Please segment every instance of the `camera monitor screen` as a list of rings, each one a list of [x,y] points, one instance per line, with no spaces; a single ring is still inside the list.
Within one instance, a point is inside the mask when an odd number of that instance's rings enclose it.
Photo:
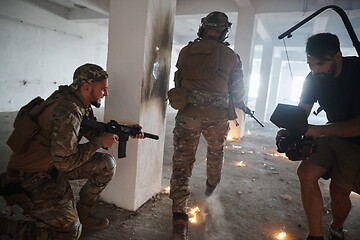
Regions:
[[[308,127],[307,115],[304,109],[298,106],[283,104],[279,103],[281,104],[278,104],[273,113],[271,116],[270,121],[280,128],[283,128],[291,130],[295,130],[302,134],[303,134],[307,131]]]

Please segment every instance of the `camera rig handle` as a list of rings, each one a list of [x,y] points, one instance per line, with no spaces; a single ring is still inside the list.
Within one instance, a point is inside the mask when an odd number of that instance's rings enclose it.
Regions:
[[[348,17],[342,8],[339,7],[335,5],[328,5],[318,10],[297,24],[285,32],[278,36],[278,39],[283,39],[284,37],[288,37],[288,38],[292,37],[291,33],[321,13],[326,10],[330,8],[339,14],[345,26],[355,48],[358,54],[359,57],[360,55],[360,43],[352,26]]]

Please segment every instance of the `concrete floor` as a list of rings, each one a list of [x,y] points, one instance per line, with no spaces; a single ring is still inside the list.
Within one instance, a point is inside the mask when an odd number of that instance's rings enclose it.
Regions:
[[[265,123],[265,128],[261,128],[255,121],[246,117],[246,133],[242,140],[227,142],[226,147],[222,181],[212,197],[206,199],[204,195],[205,185],[205,165],[206,143],[202,138],[197,153],[197,158],[190,183],[192,194],[189,201],[189,206],[199,206],[203,210],[206,205],[209,210],[209,214],[204,214],[200,211],[198,224],[190,224],[189,240],[267,240],[277,239],[277,233],[286,232],[285,240],[304,240],[307,233],[305,220],[300,199],[300,192],[296,175],[296,168],[299,162],[293,162],[277,155],[274,140],[277,128],[269,123]],[[96,205],[94,212],[99,215],[108,217],[110,221],[109,227],[99,231],[84,230],[80,239],[84,240],[111,239],[155,240],[171,239],[171,201],[165,191],[154,196],[135,212],[130,212],[100,201]],[[16,113],[0,113],[0,170],[4,171],[10,152],[5,143],[11,131],[11,125]],[[174,124],[174,112],[168,112],[163,169],[163,188],[168,187],[171,173],[172,141],[172,131]],[[360,240],[360,195],[352,194],[353,208],[345,226],[347,240]],[[329,206],[328,181],[321,181],[320,185],[324,193],[324,207],[323,216],[325,233],[331,218],[331,212]],[[76,193],[81,186],[83,181],[76,181],[72,185]],[[0,199],[0,210],[6,211],[4,201]],[[15,217],[21,218],[19,209],[15,209]]]

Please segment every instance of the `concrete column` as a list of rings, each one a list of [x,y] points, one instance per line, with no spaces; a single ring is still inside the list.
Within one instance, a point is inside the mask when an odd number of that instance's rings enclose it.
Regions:
[[[138,123],[143,126],[143,131],[159,135],[159,141],[148,139],[136,140],[130,138],[127,144],[127,158],[117,159],[116,176],[101,195],[102,199],[118,206],[132,211],[137,209],[161,189],[162,170],[166,115],[166,93],[168,88],[173,32],[174,19],[176,4],[176,0],[124,0],[120,1],[111,0],[110,4],[108,61],[107,68],[109,75],[109,95],[106,99],[104,117],[106,122],[113,118],[120,123],[133,124]],[[117,145],[108,150],[112,155],[117,158]]]
[[[267,100],[269,83],[270,79],[270,75],[272,63],[273,53],[273,45],[268,42],[263,45],[262,59],[260,69],[260,82],[258,91],[258,95],[256,100],[255,111],[255,115],[259,121],[264,121],[265,117],[265,112]]]
[[[255,27],[256,18],[255,17],[255,10],[251,7],[244,8],[239,8],[238,15],[236,33],[234,48],[235,52],[239,54],[243,65],[244,77],[245,84],[246,90],[245,102],[246,104],[249,82],[250,76],[253,56],[254,42],[254,35],[256,34]],[[235,126],[234,122],[230,120],[230,129],[229,135],[233,138],[237,139],[241,138],[244,134],[245,128],[245,115],[242,111],[237,109],[238,120],[239,126]]]
[[[273,63],[272,65],[270,79],[271,77],[271,82],[269,85],[269,92],[266,109],[265,114],[265,121],[269,120],[271,115],[275,109],[277,105],[278,90],[279,88],[280,76],[282,64],[282,59],[279,57],[273,59]]]
[[[286,103],[290,103],[289,102],[291,98],[291,91],[288,90],[292,88],[293,81],[292,77],[290,73],[289,66],[288,62],[284,61],[282,61],[281,65],[280,78],[279,83],[279,87],[277,99],[278,102]]]

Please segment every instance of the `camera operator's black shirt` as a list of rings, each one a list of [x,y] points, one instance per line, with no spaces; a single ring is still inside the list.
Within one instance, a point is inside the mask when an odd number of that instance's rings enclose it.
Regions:
[[[343,66],[341,74],[336,79],[327,79],[322,81],[314,78],[310,72],[306,78],[303,87],[300,102],[306,104],[312,104],[318,101],[320,106],[325,110],[328,121],[331,123],[341,122],[353,119],[360,115],[360,57],[343,57]],[[360,144],[360,136],[348,138]]]

